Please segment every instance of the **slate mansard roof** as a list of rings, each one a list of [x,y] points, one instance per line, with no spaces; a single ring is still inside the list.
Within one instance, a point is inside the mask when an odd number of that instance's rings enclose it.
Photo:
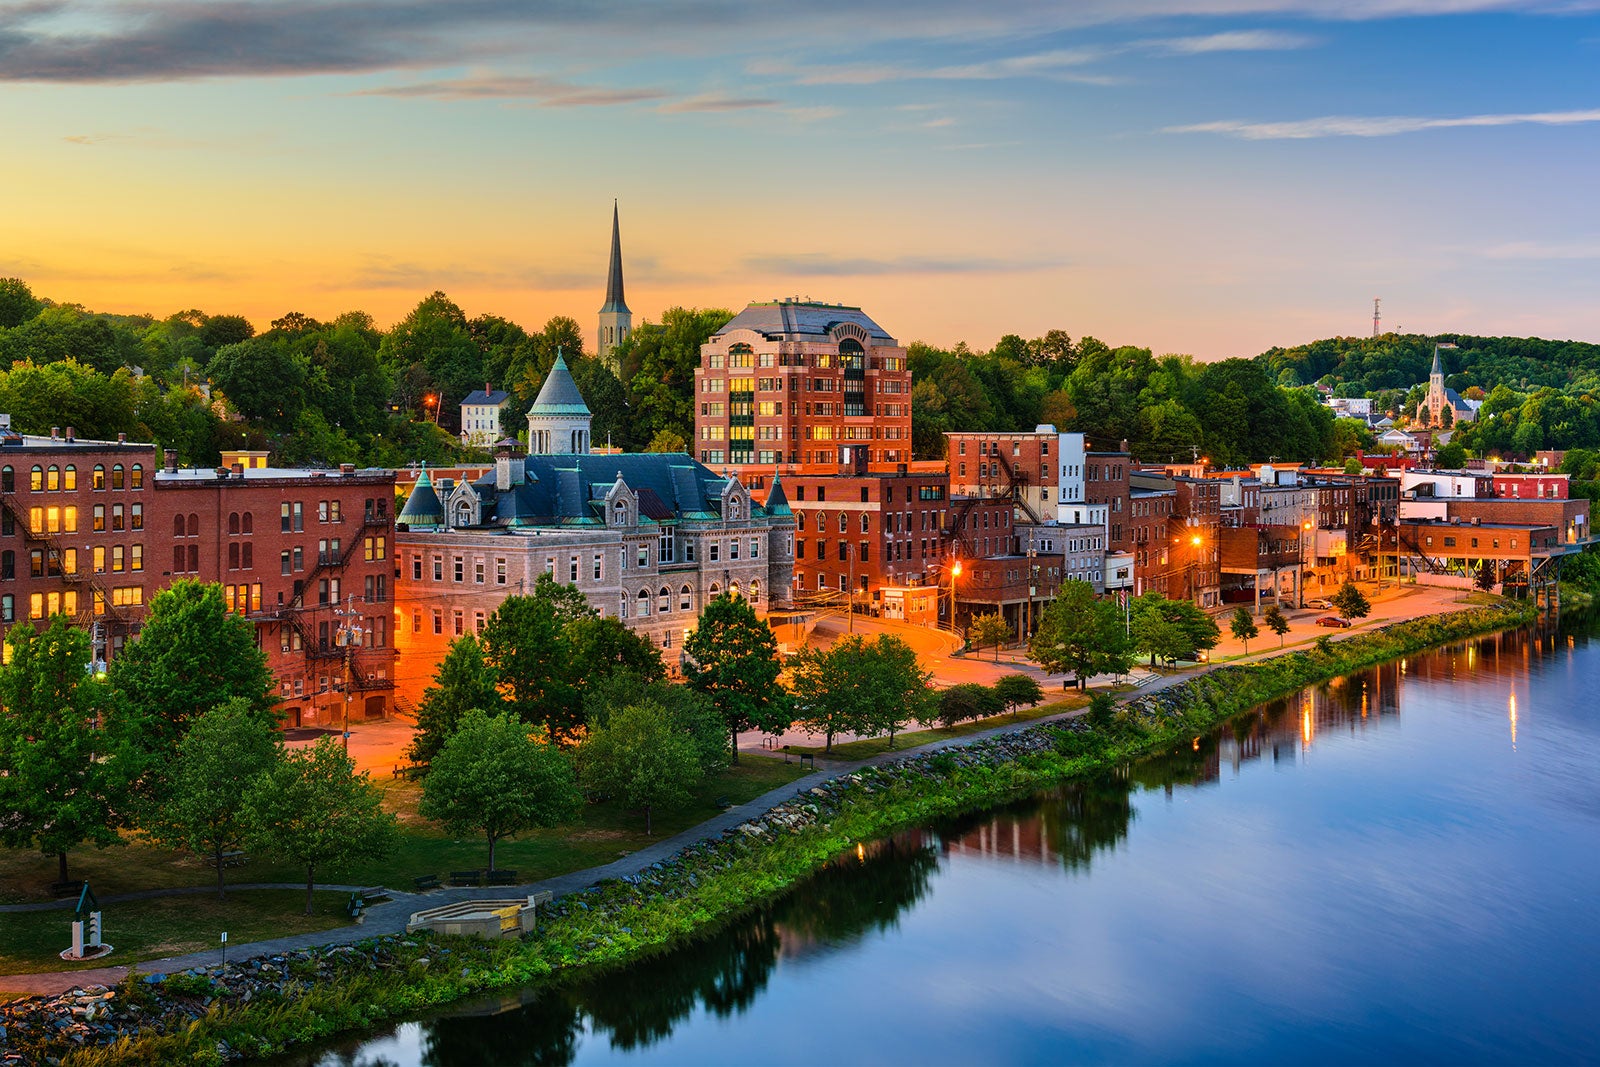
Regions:
[[[776,301],[767,303],[752,303],[712,336],[719,336],[742,329],[760,332],[770,340],[801,340],[826,338],[833,328],[842,323],[852,323],[866,330],[875,345],[897,346],[897,341],[858,308],[842,305],[796,301]]]
[[[604,526],[606,498],[620,477],[637,498],[640,523],[722,520],[722,495],[729,481],[685,454],[629,454],[531,455],[513,466],[512,486],[504,490],[496,489],[496,473],[491,469],[471,484],[482,501],[482,528]],[[430,496],[434,490],[420,481],[416,490]],[[424,511],[407,503],[403,516]],[[751,509],[758,520],[769,513],[758,507]],[[441,521],[444,508],[434,504]]]

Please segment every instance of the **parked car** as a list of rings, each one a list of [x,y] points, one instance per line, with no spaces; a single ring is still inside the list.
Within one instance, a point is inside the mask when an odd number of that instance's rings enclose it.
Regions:
[[[1333,606],[1330,601],[1324,598],[1317,598],[1306,601],[1306,606],[1310,609],[1327,611],[1332,610]]]
[[[1352,625],[1350,621],[1340,617],[1331,615],[1321,617],[1316,620],[1316,625],[1324,627],[1337,628],[1348,628]]]

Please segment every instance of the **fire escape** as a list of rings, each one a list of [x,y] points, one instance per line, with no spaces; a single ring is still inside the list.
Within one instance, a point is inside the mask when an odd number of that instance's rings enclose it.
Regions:
[[[64,545],[60,538],[47,530],[34,528],[29,519],[26,509],[16,503],[13,492],[0,492],[0,510],[11,523],[22,532],[25,544],[39,546],[43,554],[42,572],[34,577],[58,578],[69,588],[76,587],[81,590],[73,620],[79,626],[89,630],[98,620],[126,628],[131,619],[113,601],[112,592],[92,570],[93,559],[75,562],[71,571],[65,569],[66,552],[73,546]],[[89,570],[82,566],[86,561]],[[110,638],[108,633],[102,639]]]

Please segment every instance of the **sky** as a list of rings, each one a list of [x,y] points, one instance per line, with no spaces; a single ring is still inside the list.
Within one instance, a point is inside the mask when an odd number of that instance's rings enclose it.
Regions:
[[[537,330],[551,315],[573,316],[592,337],[603,292],[613,198],[620,206],[628,301],[637,324],[675,305],[731,307],[793,295],[860,306],[899,340],[988,348],[1004,333],[1034,337],[1050,329],[1216,360],[1328,336],[1370,334],[1375,296],[1387,330],[1600,339],[1600,0],[765,0],[0,0],[0,275],[25,278],[38,295],[112,312],[164,315],[187,308],[246,315],[261,327],[290,310],[325,319],[359,308],[387,327],[437,288],[473,315],[493,312]]]

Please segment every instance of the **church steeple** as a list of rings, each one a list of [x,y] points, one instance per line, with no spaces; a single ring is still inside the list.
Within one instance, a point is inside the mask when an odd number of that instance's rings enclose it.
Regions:
[[[631,312],[625,303],[618,208],[614,200],[613,211],[613,225],[605,302],[599,312],[598,354],[614,371],[618,371],[617,361],[612,356],[613,349],[625,339],[631,330]]]

